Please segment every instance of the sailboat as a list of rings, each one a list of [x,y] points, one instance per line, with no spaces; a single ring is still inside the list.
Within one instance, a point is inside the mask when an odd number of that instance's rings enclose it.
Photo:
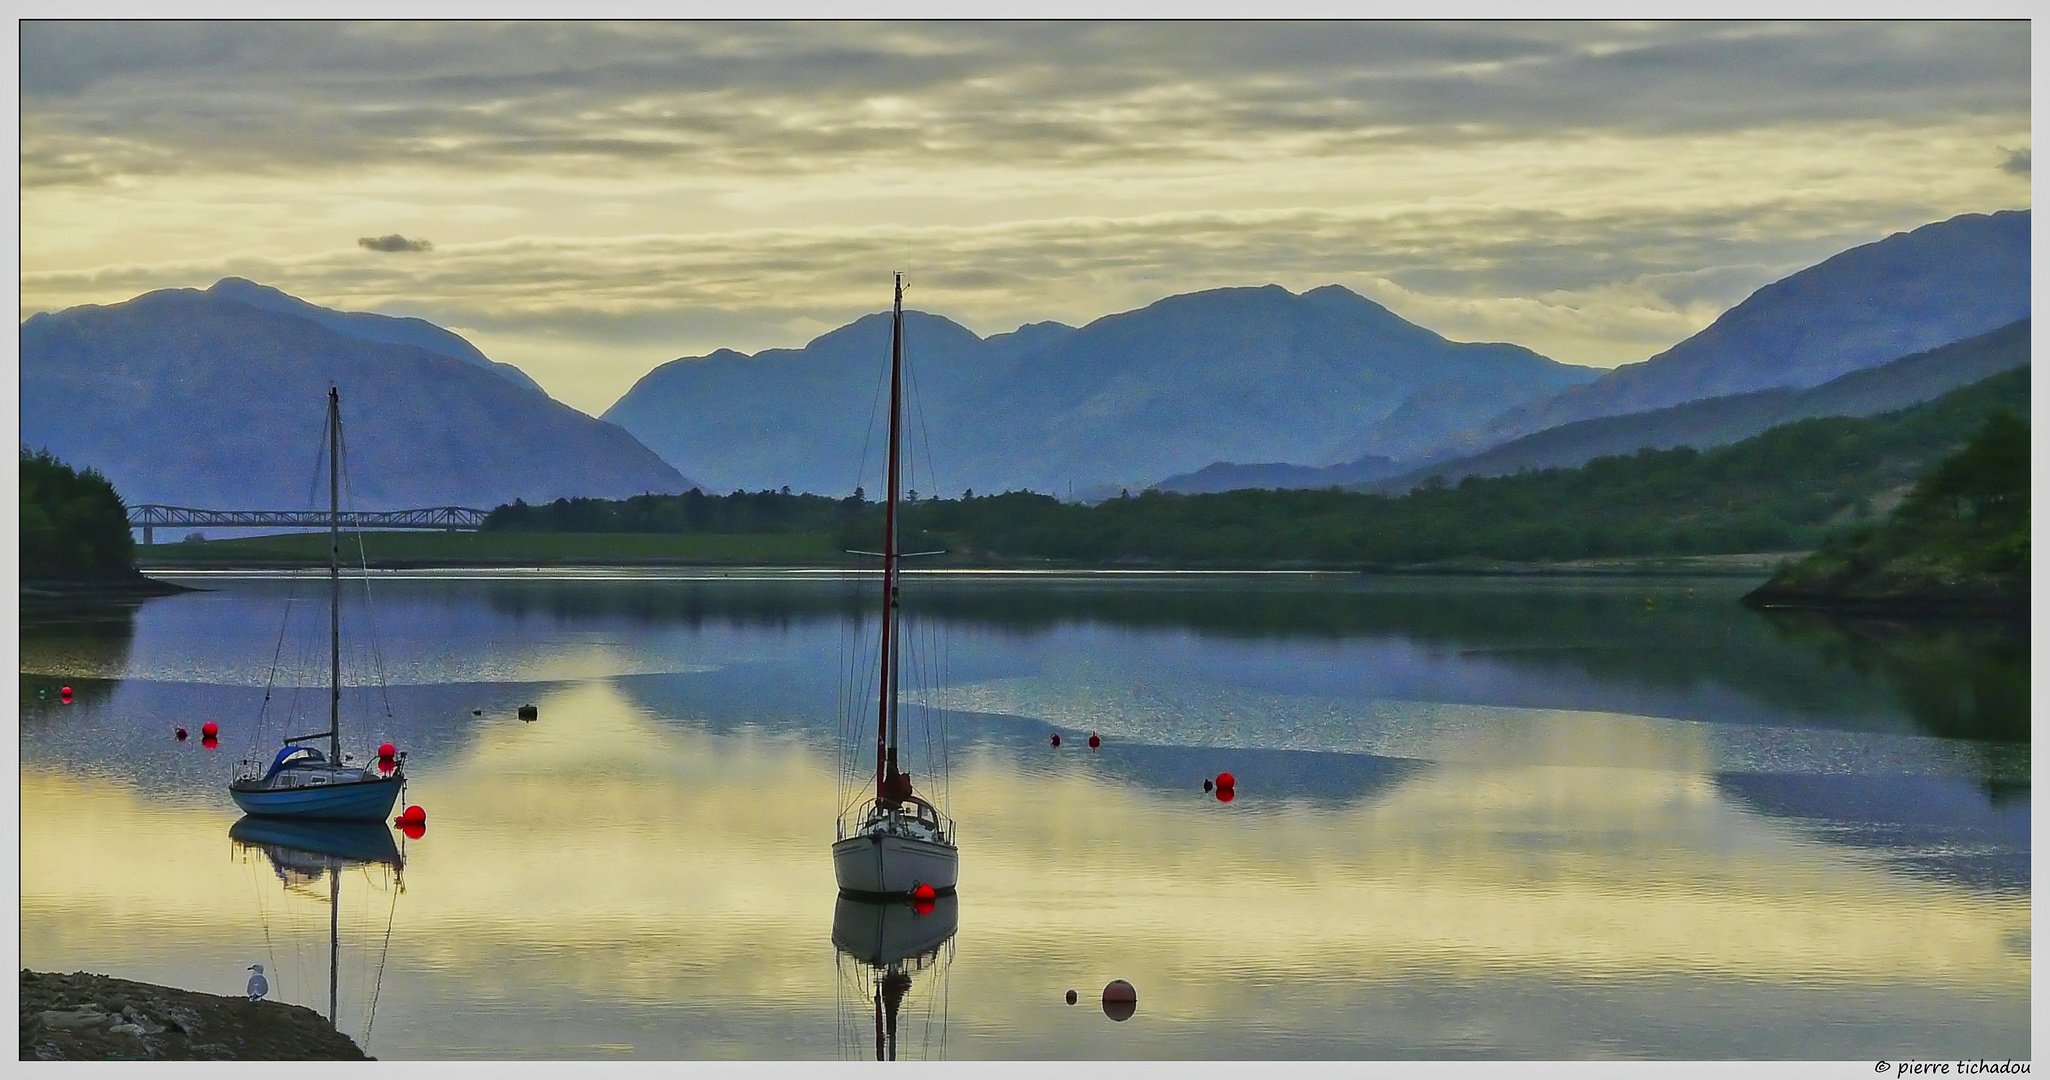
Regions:
[[[860,896],[901,897],[931,889],[933,895],[951,893],[956,887],[958,860],[952,822],[930,802],[914,793],[910,775],[898,766],[899,674],[902,653],[899,602],[900,551],[898,525],[903,403],[903,275],[896,274],[893,306],[890,403],[888,424],[887,481],[883,545],[882,602],[875,753],[874,794],[851,820],[841,817],[832,851],[836,881],[842,893]]]
[[[382,822],[331,822],[301,821],[245,816],[231,826],[229,836],[237,847],[261,850],[288,887],[315,882],[324,874],[329,880],[330,935],[328,1020],[332,1026],[337,1018],[340,950],[339,925],[341,872],[352,867],[382,865],[392,870],[394,887],[402,890],[403,855]]]
[[[900,1015],[917,976],[937,968],[943,981],[953,953],[949,945],[958,928],[958,897],[950,896],[911,902],[872,903],[842,895],[836,902],[831,940],[839,954],[852,960],[861,978],[862,992],[872,1010],[875,1060],[898,1060]],[[944,1041],[944,1018],[940,1037]]]
[[[329,387],[326,435],[330,470],[330,633],[329,730],[289,737],[264,769],[257,760],[245,761],[229,788],[231,797],[246,815],[381,823],[388,816],[406,779],[402,754],[386,771],[349,763],[342,754],[339,727],[341,693],[340,670],[339,456],[340,452],[339,390]],[[302,744],[324,738],[328,741],[328,753]]]

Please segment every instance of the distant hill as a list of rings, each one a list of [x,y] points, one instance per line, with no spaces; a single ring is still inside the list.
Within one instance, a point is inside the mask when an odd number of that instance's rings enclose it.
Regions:
[[[312,505],[326,389],[331,380],[341,388],[352,504],[365,509],[461,504],[489,507],[512,500],[682,491],[691,483],[623,431],[524,387],[486,361],[456,355],[448,333],[423,322],[329,312],[311,318],[294,299],[245,283],[226,282],[212,290],[167,289],[109,306],[90,305],[32,316],[20,326],[21,443],[106,475],[129,504],[164,503],[223,508],[292,508]]]
[[[1851,249],[1762,288],[1695,335],[1648,360],[1615,369],[1590,384],[1523,405],[1440,444],[1432,456],[1475,452],[1527,434],[1584,419],[1659,409],[1689,401],[1779,387],[1812,387],[1854,370],[1994,330],[2030,315],[2030,211],[2016,210],[1989,214],[1965,214]]]
[[[2030,362],[2030,319],[2023,319],[1993,332],[1846,375],[1806,390],[1776,389],[1707,399],[1659,410],[1569,423],[1519,438],[1470,457],[1383,474],[1352,484],[1360,489],[1401,493],[1435,475],[1453,483],[1468,475],[1493,476],[1534,469],[1577,465],[1600,456],[1632,453],[1642,448],[1665,449],[1683,445],[1703,449],[1732,443],[1793,420],[1823,416],[1869,416],[1902,408]]]
[[[1314,467],[1277,463],[1242,464],[1217,462],[1191,473],[1178,474],[1151,485],[1151,490],[1187,494],[1202,494],[1248,489],[1313,489],[1329,487],[1360,487],[1404,471],[1408,464],[1383,457],[1367,456],[1356,461],[1325,467]]]
[[[1026,489],[1055,493],[1132,485],[1220,460],[1339,462],[1369,452],[1394,456],[1526,401],[1596,378],[1598,371],[1555,362],[1516,345],[1454,343],[1336,285],[1296,295],[1275,285],[1184,294],[1076,328],[1044,323],[984,339],[938,315],[906,312],[906,349],[913,368],[911,450],[939,469],[936,477],[917,469],[910,485],[932,492]],[[781,487],[842,495],[860,483],[864,444],[871,477],[880,454],[879,385],[888,357],[889,318],[866,316],[796,349],[770,350],[751,356],[726,350],[671,362],[648,374],[603,415],[717,490]]]

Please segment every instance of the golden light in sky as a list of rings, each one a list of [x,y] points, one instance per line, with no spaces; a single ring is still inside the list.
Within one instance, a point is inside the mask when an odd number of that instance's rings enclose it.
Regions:
[[[988,335],[1044,318],[1077,324],[1180,292],[1230,285],[1342,283],[1455,340],[1511,340],[1567,362],[1608,366],[1643,359],[1693,332],[1756,287],[1850,246],[1953,215],[2030,204],[2029,25],[2014,23],[1390,23],[23,23],[21,42],[21,315],[242,275],[327,306],[425,317],[456,330],[574,406],[596,414],[657,363],[714,349],[793,346],[884,303],[891,269],[908,271],[913,303]]]

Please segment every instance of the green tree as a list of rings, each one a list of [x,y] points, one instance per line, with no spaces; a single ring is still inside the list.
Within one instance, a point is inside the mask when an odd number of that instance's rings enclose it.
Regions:
[[[79,471],[53,457],[47,450],[31,451],[23,446],[20,456],[21,573],[28,580],[104,580],[134,576],[134,547],[124,503],[105,476],[90,468]]]

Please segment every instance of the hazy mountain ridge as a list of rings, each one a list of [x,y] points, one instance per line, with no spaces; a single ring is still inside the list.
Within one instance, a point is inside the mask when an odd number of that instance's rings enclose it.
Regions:
[[[1659,410],[1575,422],[1533,433],[1469,457],[1429,464],[1357,483],[1359,489],[1399,494],[1435,475],[1453,483],[1468,475],[1497,476],[1522,470],[1577,466],[1598,457],[1687,445],[1701,450],[1734,443],[1795,420],[1824,416],[1866,417],[1904,408],[2031,362],[2030,319],[2024,319],[1992,332],[1845,375],[1819,386],[1802,389],[1781,388],[1700,400]]]
[[[691,483],[626,433],[448,352],[405,343],[365,340],[313,319],[195,289],[160,290],[117,305],[91,305],[32,316],[19,327],[22,443],[106,474],[129,505],[153,502],[232,508],[294,508],[312,505],[314,484],[326,390],[331,380],[341,388],[352,505],[368,509],[447,504],[492,506],[512,499],[685,490]]]
[[[1139,481],[1227,457],[1337,461],[1358,445],[1406,444],[1431,426],[1408,417],[1385,431],[1377,427],[1422,392],[1465,403],[1444,412],[1462,423],[1597,377],[1595,370],[1557,363],[1513,344],[1454,343],[1336,285],[1296,294],[1269,286],[1183,294],[1074,328],[1039,322],[986,340],[936,314],[906,312],[906,346],[914,412],[908,443],[921,461],[928,448],[942,470],[935,481],[919,471],[911,485],[942,491],[1029,489],[1059,493]],[[888,317],[865,316],[796,350],[768,350],[751,357],[728,351],[670,362],[650,373],[604,414],[717,490],[782,486],[838,494],[857,485],[864,443],[873,475],[882,429],[869,423],[888,352]]]
[[[2030,315],[2030,210],[2010,210],[1987,214],[1964,214],[1850,249],[1757,290],[1702,331],[1646,361],[1617,368],[1590,384],[1518,407],[1433,449],[1433,457],[1475,452],[1527,434],[1579,420],[1658,409],[1688,401],[1778,387],[1808,388],[1851,371],[1990,331]]]
[[[520,386],[548,397],[545,390],[516,366],[490,359],[462,336],[421,318],[388,316],[369,312],[347,312],[318,306],[269,286],[236,277],[221,278],[206,293],[288,315],[310,319],[342,334],[369,342],[418,346],[497,373]]]

